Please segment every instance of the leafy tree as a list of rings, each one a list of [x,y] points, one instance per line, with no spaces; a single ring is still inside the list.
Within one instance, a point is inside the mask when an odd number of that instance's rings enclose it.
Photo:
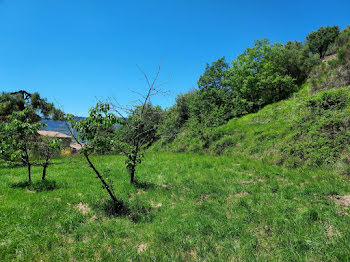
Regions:
[[[319,57],[314,55],[310,52],[309,48],[298,41],[288,41],[282,48],[275,52],[272,59],[277,66],[281,68],[282,74],[287,75],[295,79],[297,85],[301,85],[305,81],[309,74],[312,68],[316,65],[320,63]]]
[[[339,27],[337,26],[328,26],[326,27],[321,27],[316,31],[314,31],[308,34],[306,38],[306,43],[310,49],[314,54],[318,53],[322,59],[325,55],[328,48],[335,40],[339,33]]]
[[[36,143],[34,143],[34,150],[35,156],[37,159],[37,164],[43,167],[42,178],[42,180],[45,180],[47,172],[47,169],[50,164],[50,163],[52,156],[60,150],[62,145],[62,141],[60,139],[41,136],[36,138]]]
[[[42,127],[43,123],[33,123],[30,117],[32,112],[27,109],[22,110],[24,111],[17,112],[13,112],[9,118],[8,117],[8,122],[1,122],[0,125],[1,136],[0,149],[0,157],[4,160],[10,162],[21,162],[27,167],[28,171],[28,182],[31,183],[32,182],[31,173],[31,167],[35,164],[34,159],[34,148],[37,141],[37,131]]]
[[[206,123],[205,126],[211,126],[220,125],[224,123],[232,117],[233,107],[232,98],[232,94],[226,81],[225,82],[226,73],[230,65],[225,61],[225,57],[223,57],[213,62],[211,65],[207,64],[205,71],[200,77],[197,83],[199,90],[192,102],[192,110],[199,123]]]
[[[194,91],[183,94],[180,94],[177,96],[175,104],[171,108],[164,110],[162,123],[158,126],[158,134],[162,139],[173,140],[179,134],[180,130],[191,117],[190,106],[190,102],[194,95],[196,91],[195,89]]]
[[[200,90],[201,89],[209,89],[207,88],[223,89],[227,90],[227,87],[223,81],[225,76],[225,71],[229,68],[229,64],[225,61],[225,57],[223,57],[213,62],[211,66],[207,63],[205,70],[205,71],[200,77],[197,83]]]
[[[41,98],[38,92],[32,94],[22,90],[10,93],[4,93],[4,92],[0,94],[0,122],[10,121],[8,120],[13,112],[20,112],[26,109],[27,111],[26,116],[33,122],[39,122],[43,118],[48,118],[56,120],[63,116],[63,112],[60,110],[54,107],[53,103],[49,103],[45,98]]]
[[[28,179],[31,184],[31,166],[38,164],[43,166],[43,179],[45,179],[46,171],[52,155],[57,149],[58,142],[54,140],[51,141],[38,136],[37,131],[45,124],[38,122],[43,118],[59,119],[63,116],[63,112],[55,107],[44,98],[41,98],[38,93],[29,93],[23,90],[15,92],[0,94],[0,122],[1,158],[8,162],[21,162],[28,167]]]
[[[73,136],[77,143],[81,145],[81,151],[90,166],[102,184],[102,188],[106,190],[115,205],[118,206],[121,204],[118,200],[115,194],[113,186],[113,181],[107,176],[100,172],[90,159],[90,155],[96,151],[103,150],[103,148],[111,146],[114,141],[107,137],[100,135],[102,131],[110,129],[118,122],[118,118],[110,112],[110,105],[106,103],[98,103],[95,108],[90,108],[88,117],[80,121],[75,120],[73,115],[67,115],[67,121],[73,126],[70,129],[72,137]],[[78,137],[75,136],[72,128],[76,130],[78,134]],[[85,141],[84,145],[81,141]]]
[[[285,74],[284,70],[275,62],[273,58],[277,52],[280,52],[283,47],[282,44],[270,44],[267,39],[255,41],[253,48],[247,48],[244,53],[238,56],[237,59],[232,61],[232,65],[227,71],[225,82],[228,85],[233,98],[233,112],[234,116],[238,116],[257,111],[259,109],[268,104],[287,98],[290,94],[296,90],[295,80],[290,76]]]

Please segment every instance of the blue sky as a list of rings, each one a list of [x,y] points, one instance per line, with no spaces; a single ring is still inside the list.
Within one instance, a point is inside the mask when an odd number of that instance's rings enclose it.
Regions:
[[[256,39],[267,38],[274,42],[285,42],[289,40],[303,40],[307,34],[321,26],[338,25],[342,28],[350,24],[350,1],[266,1],[186,0],[153,0],[143,1],[129,0],[125,1],[109,0],[0,0],[0,91],[12,91],[23,89],[32,92],[37,91],[44,97],[61,105],[66,112],[86,117],[89,108],[95,104],[97,100],[113,96],[123,104],[127,104],[136,98],[132,90],[142,92],[146,90],[145,82],[136,65],[140,66],[150,77],[156,72],[158,65],[162,62],[160,81],[166,83],[162,89],[169,91],[169,95],[154,98],[153,103],[169,108],[174,102],[176,95],[194,88],[199,77],[203,72],[206,64],[224,56],[230,61],[234,58]]]

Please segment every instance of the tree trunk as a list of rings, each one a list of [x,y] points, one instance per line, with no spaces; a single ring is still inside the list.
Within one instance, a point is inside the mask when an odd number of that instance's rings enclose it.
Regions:
[[[130,170],[129,174],[130,172],[130,183],[133,184],[134,182],[135,171],[135,167],[133,166]]]
[[[86,154],[84,154],[84,155],[90,166],[94,171],[100,180],[115,204],[118,205],[119,203],[119,202],[116,197],[114,193],[106,182],[103,178],[102,176],[90,160],[88,155]]]
[[[32,184],[31,173],[31,164],[28,163],[27,165],[28,169],[28,178],[29,184]]]
[[[46,174],[47,165],[44,165],[43,167],[42,180],[45,180]]]

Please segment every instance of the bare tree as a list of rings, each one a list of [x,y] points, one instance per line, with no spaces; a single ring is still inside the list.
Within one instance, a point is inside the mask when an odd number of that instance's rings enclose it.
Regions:
[[[138,68],[147,82],[147,90],[146,94],[134,91],[139,97],[139,98],[135,103],[130,106],[121,106],[115,98],[110,103],[112,107],[111,107],[121,120],[121,127],[116,131],[118,143],[117,147],[126,157],[126,167],[130,176],[130,183],[135,183],[135,173],[137,165],[141,164],[143,156],[143,151],[154,141],[156,134],[156,129],[162,117],[162,111],[160,107],[153,107],[151,104],[151,98],[157,95],[166,93],[159,88],[163,85],[157,83],[161,68],[160,64],[155,76],[151,81],[145,72],[139,67]]]

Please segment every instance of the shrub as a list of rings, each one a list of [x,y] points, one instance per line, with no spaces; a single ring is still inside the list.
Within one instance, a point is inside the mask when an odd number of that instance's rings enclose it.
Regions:
[[[219,140],[215,143],[213,144],[212,149],[212,150],[215,154],[220,155],[224,153],[227,148],[234,147],[237,143],[237,142],[234,138],[234,137],[229,136],[225,136]]]
[[[289,143],[287,147],[282,149],[283,153],[291,156],[296,157],[306,164],[319,166],[325,164],[334,164],[339,156],[350,143],[350,99],[349,92],[350,88],[327,91],[311,98],[306,101],[306,108],[304,112],[296,123],[293,129],[294,134],[292,139]],[[285,159],[289,158],[286,155]]]

